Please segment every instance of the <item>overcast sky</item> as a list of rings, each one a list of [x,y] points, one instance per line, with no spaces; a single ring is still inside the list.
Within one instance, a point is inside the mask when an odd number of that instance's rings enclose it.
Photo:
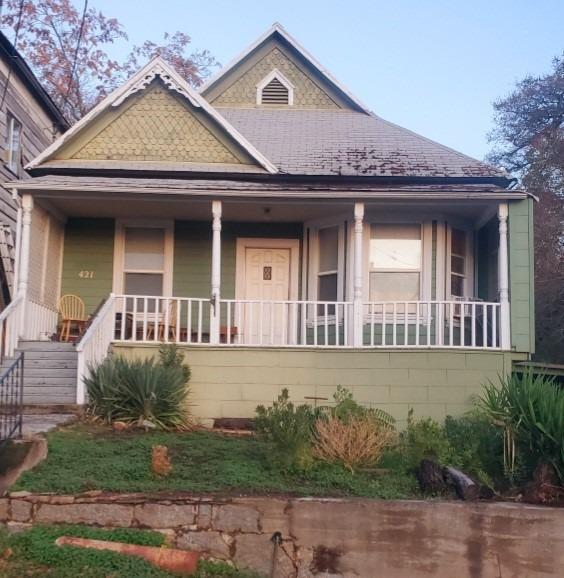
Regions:
[[[191,35],[195,49],[208,49],[222,63],[227,63],[277,20],[306,48],[365,104],[382,117],[480,159],[488,152],[487,134],[491,127],[493,101],[509,92],[516,81],[530,73],[537,74],[549,71],[553,57],[564,52],[564,0],[286,0],[282,2],[241,0],[90,0],[90,4],[109,16],[117,17],[127,30],[130,43],[140,43],[147,39],[158,40],[164,32],[184,31]],[[121,42],[112,49],[118,57],[127,51],[127,45]],[[83,0],[74,0],[78,6]]]

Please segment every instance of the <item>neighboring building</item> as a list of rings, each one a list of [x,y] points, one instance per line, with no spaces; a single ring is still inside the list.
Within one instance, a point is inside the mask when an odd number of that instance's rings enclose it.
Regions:
[[[12,193],[1,185],[16,178],[25,178],[26,174],[23,167],[53,142],[53,140],[68,128],[66,121],[24,60],[4,34],[0,32],[0,286],[0,310],[10,301],[13,282],[13,262],[14,241],[17,225],[17,202],[12,197]]]
[[[24,217],[19,290],[25,310],[24,339],[36,340],[56,332],[56,301],[61,294],[77,294],[95,316],[77,348],[79,374],[113,349],[125,355],[154,355],[161,339],[185,344],[192,377],[194,412],[203,418],[252,416],[256,404],[272,401],[284,386],[297,402],[311,396],[330,398],[338,384],[352,388],[358,400],[383,407],[404,421],[411,406],[420,417],[462,413],[485,380],[510,371],[514,361],[527,359],[533,351],[532,199],[524,191],[514,190],[507,174],[384,120],[372,113],[276,24],[265,35],[196,92],[159,58],[153,60],[28,165],[33,179],[10,184],[21,195]],[[57,380],[50,401],[84,403],[84,386],[72,378],[64,389]],[[51,222],[48,236],[34,224]],[[35,247],[43,247],[43,260],[37,258]]]

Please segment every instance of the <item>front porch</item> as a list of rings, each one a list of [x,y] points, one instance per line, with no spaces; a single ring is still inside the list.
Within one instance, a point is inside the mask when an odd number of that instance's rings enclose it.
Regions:
[[[9,356],[18,340],[10,325],[21,319],[20,337],[26,340],[46,340],[57,334],[59,296],[72,293],[83,299],[91,320],[75,346],[78,354],[78,403],[84,403],[82,379],[89,365],[100,362],[112,348],[133,348],[169,342],[206,350],[313,350],[402,351],[410,358],[415,350],[507,351],[511,350],[507,222],[509,207],[504,198],[476,201],[431,199],[398,201],[367,199],[362,202],[337,199],[260,200],[138,197],[116,200],[109,194],[85,195],[79,203],[76,190],[71,195],[44,191],[40,194],[24,194],[21,215],[21,257],[18,284],[21,296],[11,307],[18,314],[4,315],[5,355]]]

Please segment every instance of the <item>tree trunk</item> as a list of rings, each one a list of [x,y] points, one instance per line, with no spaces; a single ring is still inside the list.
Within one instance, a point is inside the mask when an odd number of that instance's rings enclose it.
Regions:
[[[444,477],[452,482],[458,496],[464,500],[474,500],[478,499],[480,491],[480,487],[468,476],[459,470],[449,466],[445,466],[443,469]]]
[[[435,495],[445,493],[447,490],[447,485],[444,479],[442,467],[438,463],[430,459],[422,459],[417,472],[417,477],[421,490],[425,494]]]

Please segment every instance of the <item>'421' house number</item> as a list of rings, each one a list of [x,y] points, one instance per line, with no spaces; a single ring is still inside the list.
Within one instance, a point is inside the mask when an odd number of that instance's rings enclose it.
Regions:
[[[94,278],[94,271],[88,270],[81,270],[78,274],[78,276],[82,279],[90,279]]]

